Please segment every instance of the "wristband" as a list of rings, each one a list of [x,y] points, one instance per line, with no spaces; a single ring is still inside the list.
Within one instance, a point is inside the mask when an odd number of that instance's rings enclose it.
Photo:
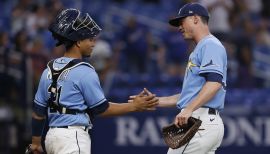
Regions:
[[[45,121],[45,119],[40,120],[33,118],[32,119],[32,136],[41,136],[43,129]]]

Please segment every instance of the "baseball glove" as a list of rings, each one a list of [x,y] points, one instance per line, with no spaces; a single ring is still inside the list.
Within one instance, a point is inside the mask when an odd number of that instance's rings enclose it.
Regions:
[[[202,121],[198,119],[191,117],[190,117],[187,124],[180,126],[180,128],[173,124],[163,127],[162,132],[163,138],[165,142],[170,148],[175,149],[179,148],[189,142],[199,129],[199,128],[201,125]]]

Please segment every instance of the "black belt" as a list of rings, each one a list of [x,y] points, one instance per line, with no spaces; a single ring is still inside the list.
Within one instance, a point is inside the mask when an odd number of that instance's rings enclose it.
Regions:
[[[59,110],[52,108],[50,108],[50,113],[57,113],[57,111],[61,114],[70,114],[75,115],[80,113],[84,113],[84,111],[82,111],[75,109],[69,109],[65,108],[63,111],[63,107],[60,107]]]
[[[53,126],[49,128],[66,128],[66,129],[70,127],[68,126]],[[88,131],[88,126],[80,126],[85,128],[82,130],[87,131]]]
[[[213,108],[209,108],[208,113],[210,115],[217,115],[218,113],[218,111],[217,110]]]
[[[211,115],[218,115],[218,110],[217,110],[213,108],[203,106],[203,107],[200,108],[208,108],[208,114]],[[184,109],[183,107],[181,110]]]

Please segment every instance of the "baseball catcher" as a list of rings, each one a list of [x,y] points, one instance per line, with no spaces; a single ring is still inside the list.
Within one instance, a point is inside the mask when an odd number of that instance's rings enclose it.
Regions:
[[[93,119],[97,116],[114,116],[126,114],[131,112],[152,110],[158,104],[158,100],[154,95],[144,96],[140,95],[131,102],[127,103],[119,103],[109,102],[105,97],[97,73],[92,65],[83,59],[91,56],[92,51],[96,43],[96,36],[100,33],[101,29],[91,17],[88,13],[83,13],[76,9],[71,8],[63,10],[58,14],[49,27],[50,32],[57,41],[57,46],[64,45],[66,50],[63,56],[52,60],[48,63],[47,68],[43,71],[34,100],[32,118],[32,143],[27,153],[39,154],[44,151],[41,147],[41,138],[46,120],[48,120],[48,125],[49,129],[45,138],[45,149],[48,154],[59,154],[76,153],[91,154],[91,139],[88,133],[88,129],[92,129],[93,123]]]

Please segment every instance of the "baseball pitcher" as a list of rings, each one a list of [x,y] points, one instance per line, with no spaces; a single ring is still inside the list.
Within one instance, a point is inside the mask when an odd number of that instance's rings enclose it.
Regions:
[[[224,107],[224,102],[226,90],[227,60],[226,50],[220,41],[210,33],[208,26],[209,13],[203,6],[197,3],[189,3],[180,8],[177,16],[169,21],[170,25],[177,27],[185,39],[191,39],[196,43],[196,47],[190,55],[188,61],[183,85],[181,94],[178,94],[166,97],[159,97],[159,107],[165,107],[176,106],[180,109],[180,113],[175,117],[174,124],[179,127],[183,125],[187,125],[190,118],[191,117],[198,119],[202,122],[197,132],[190,141],[184,145],[177,148],[169,148],[168,154],[214,154],[217,149],[221,144],[224,133],[224,125],[219,113]],[[151,93],[146,89],[142,92],[151,95]],[[166,128],[164,132],[166,133]]]

